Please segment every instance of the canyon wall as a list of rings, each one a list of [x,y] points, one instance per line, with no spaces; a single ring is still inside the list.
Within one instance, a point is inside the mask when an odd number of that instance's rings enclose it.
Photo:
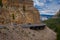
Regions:
[[[14,23],[18,23],[18,24],[29,24],[30,22],[31,24],[40,24],[40,15],[38,11],[33,5],[33,1],[32,0],[2,0],[3,6],[2,8],[3,10],[1,10],[1,13],[4,14],[9,17],[7,19],[9,19],[9,22],[11,22],[11,23],[14,22]],[[6,10],[3,12],[3,10]],[[5,14],[5,12],[7,13]],[[6,21],[8,21],[6,20]],[[7,11],[6,11],[7,10]],[[7,14],[8,14],[8,15]],[[6,17],[5,17],[6,18]],[[10,18],[10,19],[9,18]]]

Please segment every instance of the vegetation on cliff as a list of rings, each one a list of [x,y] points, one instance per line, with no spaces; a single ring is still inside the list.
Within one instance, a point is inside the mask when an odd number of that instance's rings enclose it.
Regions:
[[[3,0],[0,0],[0,7],[2,7],[3,6],[2,1]]]
[[[57,32],[57,40],[60,40],[60,9],[58,13],[57,11],[57,14],[54,16],[57,18],[53,18],[46,20],[48,21],[44,21],[47,25],[47,26],[56,32]]]

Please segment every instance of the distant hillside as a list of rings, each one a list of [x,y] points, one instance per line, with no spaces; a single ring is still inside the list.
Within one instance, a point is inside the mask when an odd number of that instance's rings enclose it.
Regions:
[[[59,10],[56,15],[58,17],[60,17],[60,10]]]
[[[42,17],[45,17],[50,18],[54,16],[55,15],[49,15],[41,14]]]
[[[60,40],[60,10],[59,10],[56,15],[52,18],[46,21],[44,21],[48,26],[50,28],[56,32],[57,32],[57,40]]]
[[[56,13],[57,14],[52,17],[54,18],[58,18],[59,17],[60,19],[60,10]]]
[[[54,15],[50,15],[42,14],[40,16],[42,21],[52,18]]]

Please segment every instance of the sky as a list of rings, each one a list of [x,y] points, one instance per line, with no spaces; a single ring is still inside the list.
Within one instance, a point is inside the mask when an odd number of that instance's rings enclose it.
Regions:
[[[33,0],[34,2],[34,6],[39,10],[40,14],[51,15],[55,15],[56,13],[60,8],[60,0]]]

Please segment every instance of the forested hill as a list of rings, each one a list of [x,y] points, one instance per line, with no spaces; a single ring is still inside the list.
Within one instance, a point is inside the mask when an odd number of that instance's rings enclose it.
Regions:
[[[60,9],[53,18],[46,20],[48,21],[44,21],[47,25],[47,26],[56,32],[57,32],[57,40],[60,40]]]

